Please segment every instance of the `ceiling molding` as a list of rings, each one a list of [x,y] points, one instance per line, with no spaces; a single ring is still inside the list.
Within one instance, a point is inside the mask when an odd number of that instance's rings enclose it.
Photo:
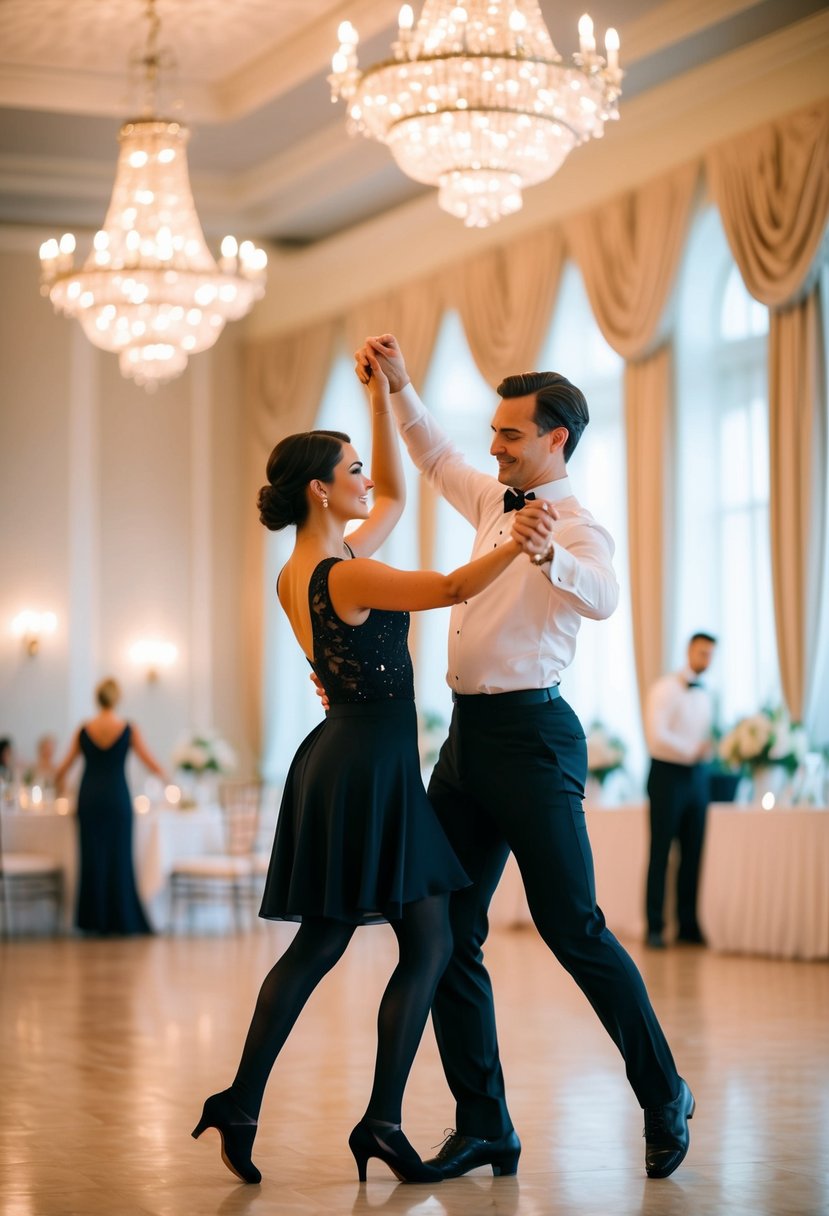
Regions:
[[[759,0],[669,0],[665,4],[649,11],[646,16],[625,27],[624,45],[621,52],[627,64],[631,64],[690,37],[711,26],[715,26],[739,13],[757,6]]]
[[[0,107],[112,118],[124,120],[135,111],[134,98],[126,69],[116,73],[91,73],[83,71],[3,64],[0,76]],[[215,122],[222,118],[215,91],[202,83],[177,77],[176,90],[185,102],[166,109],[184,110],[186,122],[190,118],[203,122]]]
[[[285,94],[314,76],[329,69],[332,56],[337,49],[337,30],[341,21],[350,20],[358,30],[363,41],[396,23],[399,6],[395,0],[344,0],[341,4],[323,17],[316,20],[285,41],[255,59],[217,85],[216,96],[222,117],[229,120],[241,117]]]
[[[826,61],[829,48],[829,13],[823,12],[649,91],[623,108],[622,119],[606,137],[575,151],[554,178],[526,192],[524,209],[504,222],[482,230],[469,230],[438,209],[435,192],[301,251],[275,251],[270,267],[268,292],[247,320],[248,332],[253,338],[286,331],[341,310],[356,301],[436,271],[456,261],[593,206],[618,193],[704,153],[713,144],[827,95]]]

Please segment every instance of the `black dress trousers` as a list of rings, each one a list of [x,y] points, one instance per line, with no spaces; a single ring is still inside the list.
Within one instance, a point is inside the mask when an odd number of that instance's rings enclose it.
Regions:
[[[661,1105],[674,1099],[680,1084],[673,1058],[636,966],[608,928],[596,900],[593,865],[582,800],[586,775],[586,744],[583,729],[572,708],[562,699],[520,706],[495,695],[457,699],[449,731],[429,786],[429,796],[472,886],[451,895],[454,954],[437,990],[432,1017],[444,1069],[457,1105],[457,1131],[491,1140],[511,1130],[499,1057],[490,979],[483,962],[482,947],[488,931],[487,909],[511,849],[522,874],[532,917],[545,943],[576,981],[625,1059],[627,1076],[641,1106]]]
[[[680,861],[677,879],[677,917],[680,937],[693,941],[700,936],[696,910],[698,886],[709,794],[709,771],[705,764],[684,765],[653,759],[647,785],[650,808],[651,843],[646,888],[646,908],[649,933],[661,933],[664,926],[664,903],[667,866],[672,842],[677,838],[680,848]]]

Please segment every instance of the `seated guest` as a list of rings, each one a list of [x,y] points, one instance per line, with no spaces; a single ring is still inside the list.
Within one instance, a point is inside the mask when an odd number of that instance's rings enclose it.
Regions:
[[[26,780],[28,784],[38,786],[42,789],[54,789],[57,767],[55,760],[56,738],[49,733],[40,737],[37,742],[35,760],[26,773]]]

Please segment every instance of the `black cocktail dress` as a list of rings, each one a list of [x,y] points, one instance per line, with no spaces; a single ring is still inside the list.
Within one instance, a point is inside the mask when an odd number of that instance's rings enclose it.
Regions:
[[[131,728],[127,724],[116,742],[107,748],[98,747],[82,727],[78,739],[86,763],[77,798],[80,852],[80,874],[76,922],[78,929],[90,933],[119,935],[144,934],[152,932],[137,892],[133,866],[132,843],[133,808],[125,773],[125,764],[131,741]]]
[[[372,610],[362,626],[350,626],[335,614],[328,591],[329,572],[339,558],[327,558],[315,568],[309,587],[315,669],[331,704],[325,719],[300,745],[287,776],[260,914],[264,918],[297,921],[314,916],[361,924],[400,918],[405,903],[470,885],[425,794],[420,772],[412,665],[407,645],[409,613]]]

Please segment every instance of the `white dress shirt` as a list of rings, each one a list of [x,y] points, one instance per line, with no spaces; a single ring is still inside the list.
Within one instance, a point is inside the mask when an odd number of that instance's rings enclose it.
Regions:
[[[561,517],[553,522],[554,557],[539,567],[522,555],[482,593],[452,608],[450,620],[447,684],[458,694],[497,693],[554,686],[573,657],[581,618],[606,619],[618,604],[619,589],[612,567],[613,539],[575,499],[567,477],[533,488],[537,497],[554,502]],[[470,466],[423,405],[411,384],[391,396],[393,410],[412,461],[433,487],[477,529],[471,557],[478,557],[510,539],[512,515],[504,512],[504,484]]]
[[[689,766],[697,762],[701,746],[711,735],[713,709],[710,695],[703,686],[688,688],[689,682],[697,683],[698,677],[689,667],[679,671],[663,676],[652,685],[646,698],[645,727],[646,740],[651,757],[658,760]]]

